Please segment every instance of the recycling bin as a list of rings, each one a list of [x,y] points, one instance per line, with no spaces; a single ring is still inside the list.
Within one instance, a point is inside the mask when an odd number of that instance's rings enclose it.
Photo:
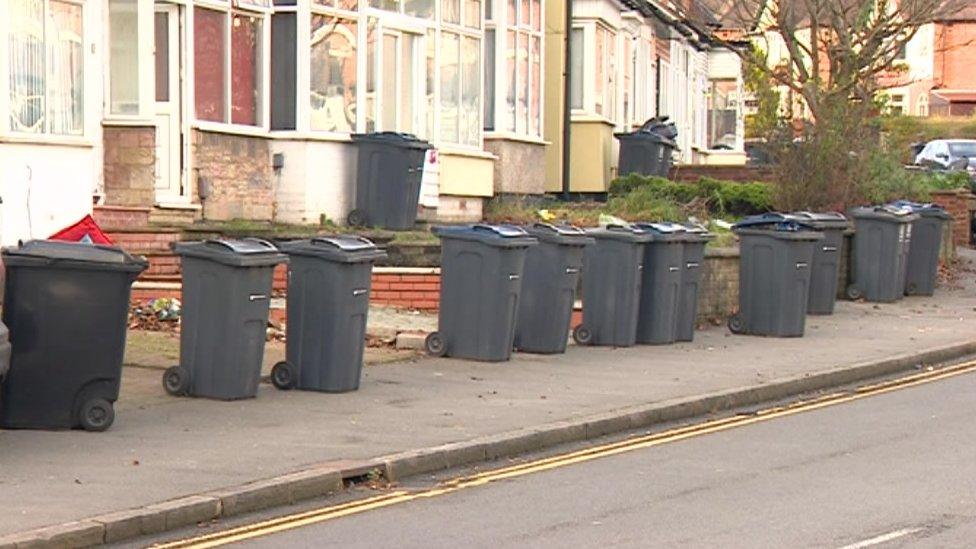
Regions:
[[[635,226],[609,225],[605,228],[588,230],[588,234],[595,239],[595,244],[585,249],[582,279],[583,318],[581,324],[574,328],[573,337],[578,345],[603,345],[619,347],[633,346],[636,342],[644,255],[644,246],[653,236]]]
[[[683,251],[681,285],[675,335],[676,341],[683,342],[693,341],[698,313],[699,292],[704,271],[704,256],[707,243],[714,239],[715,235],[699,224],[682,224]]]
[[[503,361],[509,359],[513,348],[523,272],[527,250],[538,242],[519,226],[476,224],[465,226],[438,226],[431,229],[442,241],[439,331],[429,334],[425,342],[428,353],[434,356],[446,356],[483,361]]]
[[[905,201],[894,202],[894,206],[908,209],[919,217],[912,224],[906,272],[905,287],[905,295],[931,296],[934,294],[942,242],[945,224],[952,218],[945,209],[935,204],[923,204]]]
[[[648,234],[651,239],[644,244],[643,262],[636,342],[642,344],[667,344],[675,342],[680,301],[685,228],[677,224],[665,223],[638,223],[634,225]]]
[[[373,262],[387,256],[372,241],[358,236],[328,236],[284,243],[279,247],[289,256],[287,306],[288,318],[287,327],[286,360],[278,363],[272,369],[271,380],[276,387],[283,390],[296,389],[329,392],[349,392],[359,388],[365,342],[372,268]]]
[[[811,274],[807,313],[811,315],[829,315],[833,313],[838,289],[840,264],[843,251],[844,235],[849,228],[849,222],[843,214],[836,212],[815,213],[811,212],[795,212],[786,216],[811,229],[822,233],[824,237],[815,247],[812,261]]]
[[[729,317],[728,326],[732,333],[779,337],[801,337],[804,333],[814,248],[824,235],[779,214],[765,214],[740,221],[732,229],[740,237],[739,312]]]
[[[351,226],[370,226],[393,230],[405,230],[413,228],[416,219],[426,151],[432,147],[429,143],[407,133],[389,132],[364,133],[351,136],[358,149],[357,174],[355,209],[349,213],[347,220]]]
[[[902,298],[905,292],[909,250],[912,237],[912,227],[918,216],[907,209],[888,205],[853,208],[850,213],[855,225],[855,233],[852,251],[852,282],[845,290],[846,298],[853,300],[864,299],[871,302],[893,302]]]
[[[175,252],[181,257],[183,306],[181,319],[180,364],[167,369],[163,376],[164,389],[171,395],[203,397],[224,400],[250,398],[256,395],[263,362],[274,268],[288,259],[272,243],[260,239],[248,238],[240,240],[215,239],[175,245]]]
[[[3,322],[9,330],[10,348],[4,345],[1,353],[9,353],[9,367],[0,390],[0,426],[7,428],[66,429],[79,427],[91,431],[103,431],[111,426],[115,418],[114,404],[119,394],[132,282],[149,266],[144,259],[134,257],[116,247],[67,242],[34,240],[2,252],[6,273]]]
[[[515,336],[515,348],[520,351],[544,354],[564,353],[567,346],[576,293],[583,262],[584,248],[594,242],[583,229],[567,225],[555,225],[544,223],[538,223],[525,230],[538,240],[538,246],[526,256]]]

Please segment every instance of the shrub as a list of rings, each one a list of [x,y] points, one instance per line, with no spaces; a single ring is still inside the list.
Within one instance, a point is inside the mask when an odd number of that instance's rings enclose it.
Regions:
[[[626,198],[635,193],[639,195],[632,200],[646,200],[654,198],[676,202],[688,209],[695,209],[697,205],[703,204],[709,214],[721,216],[743,216],[766,212],[773,209],[773,189],[769,184],[757,182],[745,183],[722,181],[705,177],[694,183],[679,183],[656,177],[644,177],[632,174],[613,181],[610,188],[611,202],[615,198]]]

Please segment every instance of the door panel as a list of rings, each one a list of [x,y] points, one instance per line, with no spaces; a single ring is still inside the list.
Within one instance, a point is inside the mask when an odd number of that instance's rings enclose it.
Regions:
[[[155,36],[154,43],[155,90],[156,156],[156,179],[155,184],[157,203],[170,203],[183,201],[183,174],[181,158],[182,107],[180,88],[180,30],[179,7],[171,5],[161,5],[156,8],[154,23]]]

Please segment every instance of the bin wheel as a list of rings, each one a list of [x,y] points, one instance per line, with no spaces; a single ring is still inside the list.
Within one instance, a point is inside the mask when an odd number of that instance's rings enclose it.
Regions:
[[[592,331],[587,327],[581,324],[575,327],[572,332],[572,336],[575,342],[579,345],[587,345],[591,344],[593,337]]]
[[[734,334],[742,334],[744,330],[743,320],[740,314],[736,313],[729,317],[727,322],[729,330]]]
[[[168,394],[175,396],[185,396],[189,390],[190,378],[188,371],[184,368],[180,366],[174,366],[169,368],[164,372],[162,381],[164,388]]]
[[[79,413],[79,423],[84,430],[94,432],[101,432],[106,430],[113,424],[115,415],[113,404],[102,398],[94,398],[84,402]]]
[[[363,211],[358,209],[354,209],[349,213],[347,217],[347,221],[348,225],[355,227],[362,227],[366,225],[366,217]]]
[[[849,300],[854,301],[860,300],[864,296],[860,288],[853,284],[850,284],[845,290],[845,295]]]
[[[912,296],[917,294],[918,290],[916,283],[911,283],[907,284],[906,289],[906,295]]]
[[[431,332],[425,339],[425,349],[430,356],[437,357],[441,357],[445,356],[447,350],[446,347],[446,343],[442,335],[438,332]]]
[[[271,372],[271,380],[273,385],[280,390],[290,390],[295,388],[297,384],[297,373],[294,367],[288,361],[281,361],[274,365]]]

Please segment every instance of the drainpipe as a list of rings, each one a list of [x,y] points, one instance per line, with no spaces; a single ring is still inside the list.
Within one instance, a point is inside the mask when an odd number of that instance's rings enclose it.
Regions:
[[[571,128],[571,94],[572,90],[571,77],[571,42],[573,15],[573,0],[566,0],[565,15],[565,49],[564,72],[564,83],[563,98],[564,96],[562,139],[562,187],[561,200],[570,200],[570,150]]]

